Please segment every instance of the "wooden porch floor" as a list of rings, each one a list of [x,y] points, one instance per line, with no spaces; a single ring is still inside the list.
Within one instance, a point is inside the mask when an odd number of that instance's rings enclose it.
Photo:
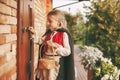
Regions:
[[[75,47],[74,52],[75,50],[74,54],[75,68],[76,72],[75,76],[76,74],[76,79],[74,80],[88,80],[87,77],[87,71],[85,70],[83,65],[81,65],[80,60],[80,56],[78,55],[80,51],[80,48],[79,50],[78,46],[77,47],[75,44],[74,49]]]

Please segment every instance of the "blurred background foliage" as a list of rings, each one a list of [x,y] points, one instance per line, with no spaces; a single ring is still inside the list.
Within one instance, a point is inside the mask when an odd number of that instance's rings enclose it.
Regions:
[[[85,41],[85,35],[86,37],[85,31],[86,33],[86,26],[83,20],[83,18],[81,14],[80,13],[79,11],[78,13],[75,14],[77,15],[72,15],[68,13],[65,13],[67,22],[67,26],[70,32],[74,39],[74,43],[79,45],[83,45]]]
[[[83,45],[93,46],[98,48],[104,53],[104,57],[111,58],[114,65],[116,65],[120,70],[120,7],[119,9],[120,4],[120,0],[99,0],[96,2],[92,2],[91,1],[92,5],[91,7],[86,7],[85,5],[85,8],[90,9],[90,12],[85,14],[87,14],[86,18],[87,16],[88,21],[85,23],[83,20],[82,16],[79,12],[75,15],[72,15],[68,13],[66,13],[66,17],[68,24],[68,28],[72,35],[74,39],[75,43],[82,46]]]

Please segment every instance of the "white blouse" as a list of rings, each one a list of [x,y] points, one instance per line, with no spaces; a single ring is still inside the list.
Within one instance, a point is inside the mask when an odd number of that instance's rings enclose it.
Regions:
[[[71,51],[70,47],[69,40],[68,36],[66,32],[64,32],[63,35],[63,46],[62,46],[58,44],[60,47],[56,48],[54,52],[54,55],[65,56],[66,56],[70,55]],[[45,37],[39,38],[38,38],[37,34],[34,38],[34,43],[36,43],[40,44],[44,41]],[[48,49],[45,54],[48,55],[53,55],[53,50],[52,52],[51,48],[48,47]],[[56,34],[55,32],[53,35],[53,37],[55,33]]]

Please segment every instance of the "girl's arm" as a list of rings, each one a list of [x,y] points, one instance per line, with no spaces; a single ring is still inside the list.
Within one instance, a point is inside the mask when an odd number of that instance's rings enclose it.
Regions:
[[[67,56],[71,54],[70,43],[69,45],[69,40],[68,36],[66,32],[64,32],[63,37],[63,46],[60,45],[56,43],[56,44],[60,46],[55,50],[57,54],[63,56]]]
[[[41,44],[42,43],[44,38],[42,38],[38,37],[37,32],[32,28],[34,27],[29,27],[29,30],[32,34],[32,38],[34,39],[34,43],[39,44]]]

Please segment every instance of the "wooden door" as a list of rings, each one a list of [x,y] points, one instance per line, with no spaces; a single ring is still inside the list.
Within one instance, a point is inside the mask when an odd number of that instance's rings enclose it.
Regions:
[[[33,13],[33,1],[31,0],[18,0],[18,32],[17,37],[18,35],[17,39],[18,37],[17,44],[17,80],[33,80],[33,61],[34,63],[33,59],[34,61],[33,56],[34,58],[33,53],[33,43],[31,39],[30,38],[30,32],[26,29],[30,26],[31,26],[35,25],[32,23],[34,22],[33,19],[34,18]]]

